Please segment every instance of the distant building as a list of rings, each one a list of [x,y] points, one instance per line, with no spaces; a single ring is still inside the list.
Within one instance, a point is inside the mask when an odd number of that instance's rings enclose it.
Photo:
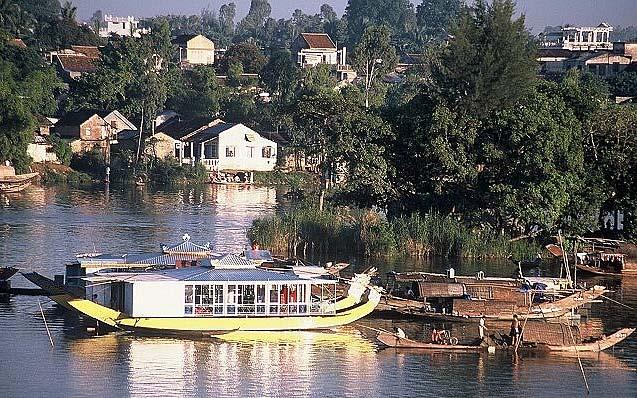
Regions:
[[[322,33],[301,33],[293,44],[292,48],[293,52],[297,57],[297,63],[302,67],[312,67],[319,64],[336,65],[346,65],[346,48],[344,47],[340,52],[328,34]]]
[[[108,37],[112,35],[135,37],[139,37],[143,34],[149,33],[151,29],[145,28],[139,28],[140,21],[132,16],[122,17],[118,17],[111,15],[104,15],[104,27],[99,29],[99,36],[104,37]]]
[[[19,38],[13,38],[8,40],[7,44],[18,47],[23,48],[27,48],[27,47],[23,40]]]
[[[119,133],[127,131],[136,131],[137,129],[132,123],[117,111],[91,110],[83,110],[68,113],[58,120],[54,127],[54,132],[61,137],[69,140],[73,153],[77,153],[86,152],[96,148],[102,151],[107,160],[110,156],[110,145],[116,143],[117,138]]]
[[[96,46],[71,46],[71,48],[58,51],[50,52],[48,55],[50,62],[55,65],[59,72],[66,81],[75,80],[85,73],[91,73],[95,71],[101,58],[101,54],[100,49]]]
[[[27,153],[35,163],[48,162],[58,162],[57,156],[53,150],[52,145],[49,140],[50,130],[54,124],[51,120],[41,115],[37,115],[38,126],[34,133],[34,137],[31,143],[28,144]]]
[[[585,53],[582,55],[574,57],[564,61],[565,68],[570,69],[575,68],[582,71],[589,72],[604,78],[614,76],[623,71],[627,66],[631,64],[631,57],[618,53],[604,51],[604,52]]]
[[[543,48],[557,48],[575,51],[584,51],[607,50],[612,49],[612,43],[610,35],[614,28],[606,23],[602,23],[596,27],[585,27],[567,26],[561,27],[557,30],[540,34],[540,46]]]
[[[179,51],[179,60],[180,64],[199,65],[212,65],[215,61],[215,46],[213,41],[202,35],[180,35],[173,40],[173,44],[177,44]]]

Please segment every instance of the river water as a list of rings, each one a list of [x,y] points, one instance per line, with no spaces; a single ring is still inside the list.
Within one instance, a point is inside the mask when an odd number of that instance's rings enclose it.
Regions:
[[[86,332],[87,322],[41,298],[43,308],[55,347],[50,345],[36,297],[19,296],[0,304],[0,397],[213,396],[235,396],[462,397],[466,396],[557,397],[585,396],[584,384],[576,356],[534,355],[516,358],[509,354],[428,353],[382,349],[365,327],[402,327],[411,336],[425,334],[431,325],[423,321],[370,318],[330,332],[262,333],[236,337],[231,340],[154,338],[116,334],[93,337]],[[117,253],[157,250],[160,243],[178,243],[185,232],[196,242],[209,242],[219,251],[240,251],[247,242],[245,233],[253,218],[285,209],[280,193],[271,188],[203,186],[162,191],[132,188],[86,189],[32,187],[20,194],[0,196],[0,266],[15,266],[49,275],[63,273],[63,264],[79,253],[94,251]],[[637,336],[632,336],[612,351],[581,357],[592,396],[637,397]],[[607,331],[637,324],[637,313],[606,301],[593,307],[591,320]],[[590,282],[612,284],[612,298],[637,308],[637,279],[618,282],[595,280]],[[390,269],[443,269],[444,265],[395,261],[391,264],[371,262],[384,272]],[[459,272],[494,271],[494,265],[475,263],[456,266]],[[29,286],[18,274],[11,279],[14,286]]]

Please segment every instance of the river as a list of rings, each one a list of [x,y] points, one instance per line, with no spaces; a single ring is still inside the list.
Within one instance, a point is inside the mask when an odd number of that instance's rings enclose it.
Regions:
[[[424,334],[429,327],[425,322],[371,318],[330,332],[277,333],[239,336],[231,340],[154,338],[123,334],[110,334],[94,337],[86,332],[87,322],[41,298],[54,346],[50,345],[36,297],[19,296],[0,304],[0,397],[127,397],[235,396],[460,397],[469,396],[480,397],[569,397],[586,395],[577,357],[558,355],[533,355],[516,358],[506,353],[495,354],[429,353],[383,349],[363,326],[390,328],[396,324],[412,335]],[[161,243],[178,243],[187,232],[194,242],[210,242],[217,251],[239,251],[247,244],[246,231],[255,217],[285,210],[280,192],[272,188],[204,186],[160,191],[143,188],[78,189],[59,187],[32,187],[20,194],[0,195],[0,266],[15,266],[49,275],[63,272],[63,264],[79,253],[95,251],[116,253],[156,251]],[[637,338],[635,334],[611,351],[581,358],[592,396],[637,397]],[[607,331],[637,324],[637,313],[606,301],[594,305],[591,319]],[[618,282],[596,280],[591,282],[612,284],[612,298],[637,308],[637,279]],[[392,264],[372,263],[383,271],[424,266],[395,260]],[[479,269],[494,270],[489,264],[472,263],[458,266],[458,272],[472,273]],[[18,274],[11,279],[14,286],[30,286]],[[444,265],[436,262],[423,265],[428,269],[442,270]]]

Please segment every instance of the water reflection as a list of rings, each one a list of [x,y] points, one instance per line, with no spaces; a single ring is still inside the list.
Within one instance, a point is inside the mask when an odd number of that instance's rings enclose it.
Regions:
[[[410,335],[427,340],[432,324],[424,320],[365,319],[331,333],[291,333],[244,336],[237,334],[220,339],[176,339],[118,335],[89,337],[79,317],[43,302],[44,311],[56,345],[51,349],[35,297],[14,297],[9,304],[0,304],[0,386],[3,396],[283,396],[421,396],[444,397],[475,396],[564,396],[583,395],[583,385],[577,359],[567,355],[527,355],[516,358],[507,353],[486,354],[407,351],[381,348],[367,327],[389,329],[398,325]],[[172,243],[187,231],[195,241],[210,241],[218,250],[239,251],[246,242],[245,232],[254,218],[281,209],[275,189],[255,187],[201,186],[162,190],[125,188],[113,184],[91,190],[32,187],[20,195],[0,196],[0,264],[31,268],[49,275],[62,272],[64,262],[85,251],[123,252],[156,250],[159,243]],[[608,353],[581,355],[593,395],[637,396],[637,335],[632,336]],[[370,265],[379,267],[381,272],[415,270],[442,272],[453,265],[459,274],[474,274],[482,269],[486,274],[505,276],[515,271],[509,262],[454,262],[395,259],[384,261],[372,259],[358,265],[358,270]],[[635,324],[635,312],[607,301],[593,306],[591,324],[607,332]],[[589,283],[607,284],[612,287],[609,297],[637,308],[637,278],[616,281],[589,279]],[[437,324],[469,339],[478,335],[476,325]],[[14,276],[13,286],[28,285]]]

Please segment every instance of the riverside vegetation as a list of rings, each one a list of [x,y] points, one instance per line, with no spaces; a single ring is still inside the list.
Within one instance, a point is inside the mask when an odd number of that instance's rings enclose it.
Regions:
[[[338,234],[356,230],[355,224],[330,219],[338,215],[345,221],[366,214],[377,222],[359,224],[360,233],[352,237],[362,252],[370,255],[381,252],[457,256],[513,256],[523,244],[509,244],[509,240],[531,235],[599,233],[600,215],[623,210],[625,228],[614,236],[630,240],[637,236],[637,108],[633,105],[615,105],[610,95],[637,96],[637,72],[623,72],[608,80],[577,70],[538,78],[536,39],[526,28],[524,16],[518,16],[514,0],[421,0],[417,6],[406,0],[349,0],[341,18],[326,4],[316,16],[296,10],[290,19],[274,20],[268,0],[252,0],[247,17],[235,24],[235,4],[224,4],[217,15],[207,10],[196,16],[162,16],[146,21],[152,32],[139,38],[119,38],[101,41],[91,30],[75,21],[75,8],[68,2],[62,8],[58,1],[7,0],[0,14],[0,161],[10,160],[20,172],[30,167],[26,147],[32,139],[37,115],[53,115],[83,109],[117,109],[132,121],[170,108],[187,117],[222,118],[228,122],[241,122],[258,131],[276,131],[290,139],[286,150],[299,161],[310,159],[319,179],[316,209],[306,209],[305,232],[289,227],[288,236],[269,240],[263,231],[257,238],[292,251],[320,245],[332,248],[347,242]],[[289,49],[299,32],[324,32],[348,47],[349,63],[362,79],[335,89],[338,83],[328,65],[299,69]],[[204,176],[200,168],[191,169],[144,155],[118,154],[111,159],[111,179],[135,179],[140,173],[157,182],[197,181]],[[96,71],[64,85],[38,51],[102,43],[102,59]],[[180,69],[172,35],[202,33],[229,48],[219,65]],[[383,79],[394,71],[400,54],[419,53],[414,66],[394,85]],[[7,44],[16,36],[26,41],[27,49]],[[257,100],[256,91],[271,92],[270,102]],[[100,162],[91,170],[98,179],[105,169]],[[385,209],[383,217],[358,209]],[[144,118],[144,133],[151,131],[151,117]],[[292,214],[271,221],[281,223],[298,215]],[[266,227],[257,220],[253,234]],[[275,176],[256,179],[269,182],[282,178]],[[81,168],[82,159],[75,159],[73,164]],[[451,237],[435,242],[437,235]],[[15,22],[27,18],[29,25]],[[434,225],[445,225],[442,233]]]
[[[454,217],[433,213],[421,215],[417,213],[390,219],[373,210],[336,207],[320,211],[316,206],[306,205],[287,212],[255,220],[248,234],[250,239],[272,249],[275,253],[291,256],[309,256],[346,255],[356,251],[367,256],[394,256],[398,255],[418,257],[432,256],[445,257],[489,258],[532,258],[539,252],[540,248],[536,243],[523,240],[513,241],[507,236],[488,229],[471,229]]]

